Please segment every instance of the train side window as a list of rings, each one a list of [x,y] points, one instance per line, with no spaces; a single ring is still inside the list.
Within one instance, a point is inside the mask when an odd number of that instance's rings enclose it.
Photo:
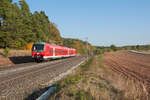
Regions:
[[[69,51],[69,54],[72,54],[73,52],[74,51]]]
[[[49,51],[49,47],[47,47],[47,51]]]
[[[55,54],[57,54],[57,49],[55,49]]]
[[[53,49],[49,49],[51,55],[52,53],[53,55]]]
[[[62,54],[67,53],[67,51],[63,50],[56,50],[55,53]]]
[[[58,54],[59,54],[59,50],[56,49],[55,53]]]

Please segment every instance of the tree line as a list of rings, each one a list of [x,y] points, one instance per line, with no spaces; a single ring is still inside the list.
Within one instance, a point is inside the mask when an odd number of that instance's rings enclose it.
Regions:
[[[82,54],[87,54],[91,55],[93,52],[93,46],[89,43],[87,41],[83,41],[78,39],[66,38],[62,38],[63,45],[67,47],[74,48],[77,50],[77,53]]]
[[[12,3],[12,0],[0,0],[0,39],[0,48],[7,48],[5,47],[14,48],[21,48],[27,45],[28,43],[33,42],[41,41],[46,42],[55,42],[59,43],[61,42],[60,33],[58,29],[57,28],[56,24],[53,24],[55,23],[49,21],[48,17],[45,13],[44,11],[39,11],[41,12],[36,11],[32,14],[28,5],[25,0],[20,0],[19,3],[20,4],[14,3]]]
[[[94,46],[94,51],[93,49],[94,54],[102,54],[106,52],[115,51],[113,52],[120,50],[135,50],[139,51],[142,50],[146,51],[150,50],[150,45],[135,45],[121,46],[112,45],[110,46]]]

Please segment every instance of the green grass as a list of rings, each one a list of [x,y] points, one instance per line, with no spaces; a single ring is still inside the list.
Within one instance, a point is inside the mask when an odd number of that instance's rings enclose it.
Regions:
[[[102,59],[102,55],[99,55],[98,58],[100,62]]]
[[[99,82],[98,86],[99,86],[100,89],[104,90],[108,90],[108,88],[107,84],[103,83],[104,82]]]
[[[84,71],[89,68],[89,66],[92,64],[93,58],[94,57],[90,58],[87,62],[86,60],[85,64],[81,65],[80,68],[81,71]]]
[[[78,92],[75,96],[75,100],[94,100],[94,99],[90,93],[86,91],[81,90],[79,91]]]
[[[98,58],[99,63],[100,63],[98,67],[100,68],[104,68],[105,67],[101,64],[103,56],[101,55],[99,55]]]

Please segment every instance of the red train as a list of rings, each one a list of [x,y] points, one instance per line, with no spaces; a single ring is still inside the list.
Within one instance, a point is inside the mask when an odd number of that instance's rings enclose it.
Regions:
[[[33,44],[32,49],[32,58],[34,58],[36,62],[37,61],[41,61],[50,59],[54,59],[58,58],[67,57],[76,56],[76,49],[69,48],[56,45],[48,44],[50,43],[41,42],[37,42]]]

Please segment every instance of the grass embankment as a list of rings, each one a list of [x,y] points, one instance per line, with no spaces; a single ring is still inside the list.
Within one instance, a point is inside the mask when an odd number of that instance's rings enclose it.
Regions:
[[[23,56],[31,56],[31,51],[29,50],[16,50],[10,49],[9,52],[6,50],[6,51],[4,50],[6,49],[0,49],[0,55],[5,55],[5,51],[6,53],[7,51],[8,53],[7,56],[10,57]]]
[[[14,64],[20,63],[31,62],[32,60],[31,55],[31,51],[29,50],[14,50],[7,48],[5,49],[0,49],[0,65],[1,67],[5,66],[5,67],[9,65],[10,66]]]
[[[97,56],[92,58],[79,68],[78,68],[74,74],[70,75],[66,78],[56,83],[57,91],[48,99],[51,100],[140,100],[142,94],[140,90],[141,90],[139,83],[134,84],[136,83],[135,82],[129,79],[126,79],[120,75],[110,70],[106,67],[102,65],[102,56]]]

